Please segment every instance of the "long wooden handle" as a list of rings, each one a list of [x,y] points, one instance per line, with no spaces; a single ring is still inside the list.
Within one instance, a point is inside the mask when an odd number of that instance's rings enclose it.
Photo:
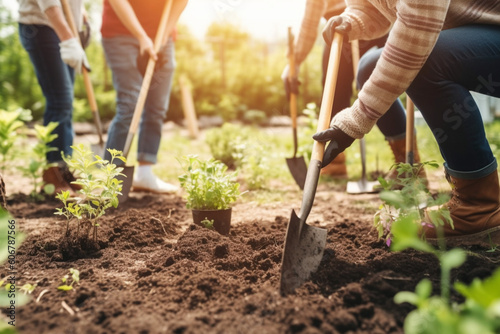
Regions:
[[[294,51],[294,37],[292,33],[291,26],[288,29],[288,54],[289,70],[289,74],[292,79],[296,79],[297,74],[296,71],[296,67]],[[294,92],[290,92],[290,109],[292,124],[292,128],[295,129],[297,128],[297,96]]]
[[[142,84],[133,116],[129,129],[122,156],[127,157],[130,149],[133,138],[137,130],[141,117],[153,75],[156,62],[153,58],[149,57],[149,58]],[[168,0],[165,5],[158,28],[154,43],[154,49],[157,54],[162,47],[162,43],[165,37],[167,23],[169,18],[173,0]]]
[[[99,143],[101,146],[104,144],[102,136],[102,126],[98,110],[98,108],[93,88],[89,74],[87,68],[82,64],[82,73],[85,87],[89,103],[93,116],[94,121],[99,139]],[[76,38],[80,39],[78,31],[71,9],[69,5],[68,0],[61,0],[61,3],[66,20],[75,37]]]
[[[415,140],[414,135],[414,105],[412,101],[407,94],[406,99],[406,163],[413,164],[414,162],[414,151],[413,149],[415,144],[414,141]]]
[[[343,35],[339,33],[335,33],[335,35],[331,47],[325,84],[317,127],[317,132],[324,131],[330,126],[332,109],[338,76],[342,45],[343,39]],[[322,161],[323,159],[325,143],[314,141],[311,158],[311,160],[315,160]]]

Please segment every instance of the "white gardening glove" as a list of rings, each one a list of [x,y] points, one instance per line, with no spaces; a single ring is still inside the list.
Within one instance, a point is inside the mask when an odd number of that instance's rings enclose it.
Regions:
[[[68,39],[63,41],[59,43],[60,48],[60,52],[63,62],[75,69],[76,73],[80,74],[82,70],[82,66],[86,67],[88,71],[90,71],[90,67],[84,51],[80,43],[75,37]]]

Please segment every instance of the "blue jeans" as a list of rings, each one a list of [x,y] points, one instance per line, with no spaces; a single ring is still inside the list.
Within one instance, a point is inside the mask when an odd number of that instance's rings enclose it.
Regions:
[[[490,174],[497,169],[497,163],[485,135],[484,127],[479,109],[469,91],[500,97],[500,26],[488,25],[469,25],[442,31],[434,48],[425,64],[407,91],[408,94],[419,109],[433,133],[445,162],[445,167],[452,176],[460,178],[476,179]]]
[[[137,61],[139,54],[139,42],[132,36],[118,36],[110,38],[103,38],[102,41],[107,61],[113,73],[113,82],[117,95],[117,107],[116,114],[112,121],[110,126],[106,148],[111,148],[123,151],[143,79],[137,65]],[[138,145],[137,160],[141,162],[156,163],[161,137],[162,126],[168,110],[173,75],[175,67],[174,52],[174,44],[171,38],[165,47],[160,51],[159,58],[167,61],[158,61],[151,83],[138,131]],[[105,158],[110,159],[110,154],[106,151]]]
[[[334,103],[332,109],[332,117],[340,111],[351,106],[352,84],[354,78],[351,49],[351,44],[346,42],[342,46],[338,77],[338,82],[336,87]],[[377,125],[387,140],[397,140],[405,137],[406,127],[406,117],[404,108],[401,106],[395,106],[382,117],[378,120]],[[359,41],[360,54],[362,57],[358,66],[357,82],[358,90],[368,78],[375,66],[376,59],[370,57],[370,61],[366,59],[366,52],[371,53],[371,48],[375,46],[381,47],[385,44],[386,36],[378,39],[370,41]],[[323,73],[322,80],[323,86],[326,79],[326,72],[328,64],[330,52],[330,47],[326,46],[323,53]],[[358,76],[362,76],[361,80]]]
[[[74,136],[72,124],[74,75],[74,70],[63,62],[60,55],[59,39],[53,29],[44,25],[27,25],[19,23],[19,32],[20,40],[23,46],[28,53],[34,68],[41,89],[46,100],[46,104],[43,119],[43,124],[46,125],[50,122],[59,122],[58,126],[54,131],[58,136],[50,145],[58,150],[47,153],[47,158],[48,162],[62,162],[61,151],[66,155],[72,154],[73,135]]]

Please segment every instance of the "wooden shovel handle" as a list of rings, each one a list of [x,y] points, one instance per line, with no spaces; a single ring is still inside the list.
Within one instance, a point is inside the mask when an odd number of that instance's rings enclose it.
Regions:
[[[100,145],[103,146],[102,130],[102,126],[101,121],[99,115],[98,108],[93,88],[90,77],[88,71],[86,67],[82,65],[82,73],[85,87],[89,103],[93,116],[96,127]],[[69,5],[68,0],[61,0],[62,8],[67,22],[75,37],[80,40],[78,31],[71,9]]]
[[[317,132],[324,131],[330,126],[332,109],[338,76],[342,45],[343,41],[343,35],[339,33],[335,33],[331,48],[325,84],[317,126]],[[313,160],[322,161],[324,153],[325,143],[314,141],[311,158]]]
[[[289,70],[289,74],[291,78],[295,78],[297,76],[294,49],[294,38],[291,27],[288,27],[288,56]],[[295,130],[297,127],[297,96],[294,92],[290,92],[290,111],[292,124],[292,128]]]
[[[127,137],[124,148],[123,156],[127,158],[133,138],[137,130],[143,111],[143,110],[153,75],[156,62],[153,58],[149,57],[148,62],[140,91]],[[154,49],[157,54],[162,47],[162,43],[165,37],[166,29],[172,5],[173,0],[168,0],[165,5],[154,42]]]
[[[414,151],[413,149],[415,144],[414,141],[415,140],[414,135],[414,105],[412,101],[408,95],[406,97],[406,144],[406,163],[413,164],[414,162]]]

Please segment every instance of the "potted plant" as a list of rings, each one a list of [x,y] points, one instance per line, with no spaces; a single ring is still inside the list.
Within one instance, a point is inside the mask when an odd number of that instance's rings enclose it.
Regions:
[[[183,158],[181,164],[186,172],[182,175],[178,177],[182,188],[186,191],[186,207],[192,210],[193,219],[195,224],[206,226],[212,226],[219,233],[225,235],[229,233],[232,209],[232,205],[241,194],[239,188],[239,184],[235,180],[236,172],[228,172],[226,165],[219,161],[213,159],[202,161],[196,156],[191,155]]]

